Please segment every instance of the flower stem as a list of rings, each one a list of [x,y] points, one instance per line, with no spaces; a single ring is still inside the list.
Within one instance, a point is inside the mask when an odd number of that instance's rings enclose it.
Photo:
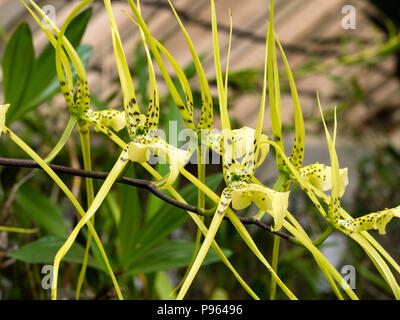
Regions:
[[[38,232],[38,230],[37,228],[33,228],[29,229],[16,227],[0,226],[0,231],[10,232],[21,233],[27,234],[36,233]]]
[[[78,127],[80,136],[82,153],[83,154],[84,168],[86,170],[92,170],[91,162],[90,141],[90,137],[89,128],[87,124],[83,122],[79,122]],[[88,259],[89,252],[92,240],[92,236],[89,232],[87,239],[84,256],[80,273],[78,279],[77,287],[76,292],[76,300],[79,300],[80,293],[85,275],[87,267]],[[89,208],[93,201],[94,197],[93,179],[89,178],[86,178],[85,181],[87,197],[87,207]],[[94,216],[91,221],[94,227]]]
[[[278,264],[279,255],[280,241],[280,237],[276,235],[274,235],[273,242],[272,263],[272,268],[277,274]],[[283,185],[287,182],[287,178],[285,174],[281,173],[280,173],[278,178],[273,188],[273,190],[278,191],[280,191]],[[273,276],[271,274],[270,295],[270,300],[275,300],[276,290],[276,282]]]
[[[317,247],[319,247],[329,236],[335,229],[333,225],[329,224],[329,225],[325,231],[321,234],[319,238],[314,241],[313,240],[313,244]]]
[[[72,131],[79,119],[78,117],[72,114],[71,114],[66,127],[60,139],[52,150],[47,156],[44,160],[48,163],[50,163],[58,154],[62,149],[68,140],[72,132]]]

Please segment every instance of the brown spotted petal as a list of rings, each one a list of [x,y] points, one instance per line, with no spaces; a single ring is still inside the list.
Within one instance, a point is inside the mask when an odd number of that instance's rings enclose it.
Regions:
[[[232,196],[231,189],[227,187],[228,188],[224,188],[216,211],[216,214],[223,215],[228,208],[232,200]]]
[[[119,111],[111,109],[108,110],[92,112],[90,114],[91,117],[100,122],[100,124],[104,125],[108,127],[111,127],[113,130],[118,132],[126,126],[126,121],[125,112],[123,111]]]
[[[316,163],[304,167],[300,169],[300,173],[301,177],[305,179],[305,180],[313,185],[318,189],[322,191],[326,191],[332,189],[332,171],[331,167],[320,163]],[[342,168],[344,169],[339,169],[340,185],[339,193],[341,197],[345,193],[345,189],[349,182],[348,177],[348,168]]]
[[[338,221],[338,226],[348,231],[353,232],[357,232],[366,231],[372,229],[378,230],[380,234],[386,234],[385,227],[390,222],[393,217],[397,217],[400,218],[400,205],[399,207],[384,210],[366,215],[355,219],[342,219]]]

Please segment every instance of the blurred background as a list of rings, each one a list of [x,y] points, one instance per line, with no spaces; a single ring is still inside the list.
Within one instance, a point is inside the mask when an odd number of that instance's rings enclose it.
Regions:
[[[328,151],[317,107],[316,95],[318,91],[328,121],[332,123],[334,106],[338,111],[338,153],[340,167],[349,167],[350,183],[344,198],[344,205],[354,217],[400,204],[400,7],[397,0],[325,0],[275,0],[275,28],[294,74],[306,123],[306,141],[305,164],[317,162],[329,163]],[[102,208],[96,225],[108,252],[115,253],[114,263],[124,280],[127,297],[151,299],[171,298],[167,293],[179,282],[190,259],[195,230],[181,210],[169,207],[146,193],[117,186]],[[0,167],[1,178],[0,203],[0,225],[39,226],[39,234],[26,236],[0,232],[0,298],[44,298],[48,293],[41,289],[40,269],[45,262],[51,262],[51,255],[63,237],[71,228],[75,212],[43,174],[37,174],[22,184],[17,184],[29,174],[30,170]],[[21,77],[20,83],[25,86],[23,98],[17,96],[7,123],[42,155],[47,154],[60,136],[68,119],[68,112],[55,77],[54,58],[45,35],[18,0],[0,0],[0,56],[3,65],[0,81],[5,77],[6,49],[12,39],[18,40],[22,64],[11,65],[11,72]],[[229,112],[234,126],[255,126],[260,101],[269,1],[216,0],[222,68],[225,69],[229,31],[229,8],[233,18],[233,31],[229,80]],[[102,1],[94,1],[90,9],[80,17],[70,35],[87,67],[93,109],[115,108],[121,110],[121,95],[111,40],[109,21]],[[357,293],[360,298],[384,299],[391,298],[390,290],[366,255],[355,243],[336,232],[329,237],[324,252],[339,270],[346,265],[354,265],[357,272]],[[166,0],[141,0],[141,10],[154,37],[162,42],[186,71],[195,94],[199,98],[199,88],[187,44]],[[298,296],[306,299],[333,298],[312,258],[303,250],[281,240],[280,276]],[[209,0],[172,0],[200,55],[215,98],[215,111],[218,106],[212,43]],[[123,11],[131,12],[127,2],[112,0],[113,6],[125,51],[142,105],[147,102],[147,65],[137,29]],[[242,243],[231,225],[224,222],[216,238],[257,293],[266,296],[270,277]],[[221,263],[214,263],[217,259],[210,255],[207,267],[202,269],[189,293],[188,298],[247,298],[245,293]],[[325,223],[307,199],[294,187],[290,209],[313,239],[324,230]],[[93,264],[89,269],[83,298],[113,298],[108,277],[100,268],[98,256],[93,252]],[[104,171],[110,168],[114,160],[117,148],[98,134],[92,134],[94,169]],[[282,63],[282,114],[287,150],[293,142],[293,110],[290,92]],[[62,286],[64,297],[73,297],[82,246],[77,248],[76,256],[68,259],[63,268]],[[387,226],[387,236],[371,232],[398,262],[400,258],[400,223],[395,220]],[[167,225],[166,216],[173,211],[179,211],[165,234],[139,253],[132,253],[141,239],[151,239],[151,226],[159,220]],[[161,121],[167,129],[168,121],[175,120],[182,124],[158,69],[158,85],[162,93]],[[79,138],[76,131],[65,149],[53,162],[80,168]],[[129,247],[124,244],[121,223],[125,212],[132,212],[132,205],[140,225],[139,239],[128,239]],[[55,20],[59,27],[79,1],[36,1],[42,8],[49,5],[54,8]],[[50,249],[47,257],[26,257],[21,250],[27,245],[44,238]],[[274,157],[270,157],[256,173],[265,184],[272,185],[277,176]],[[273,236],[250,226],[251,232],[267,257],[271,255]],[[8,140],[0,139],[0,157],[27,157]],[[52,211],[63,226],[57,233],[48,224],[37,217],[42,210]],[[355,29],[343,28],[349,11],[342,11],[345,4],[355,8]],[[223,188],[217,166],[209,166],[210,183],[216,188]],[[64,177],[76,194],[85,197],[81,179]],[[140,168],[134,167],[127,174],[150,179]],[[189,197],[193,192],[182,177],[179,185]],[[270,116],[266,113],[264,133],[271,134]],[[159,254],[167,251],[172,253],[161,262],[156,259]],[[256,208],[252,207],[242,214],[253,215]],[[0,89],[0,103],[8,94]],[[172,254],[179,250],[186,253],[179,258]],[[195,173],[195,165],[187,166]],[[84,247],[84,235],[79,241]],[[279,291],[278,298],[285,298]]]

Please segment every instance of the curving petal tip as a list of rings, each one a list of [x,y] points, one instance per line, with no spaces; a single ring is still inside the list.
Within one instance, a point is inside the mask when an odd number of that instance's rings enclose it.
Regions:
[[[368,214],[363,216],[356,219],[342,219],[338,221],[338,225],[344,229],[351,232],[359,232],[374,229],[379,231],[379,234],[386,234],[385,230],[387,223],[389,223],[394,216],[400,218],[400,206],[395,208],[387,209],[381,211]]]

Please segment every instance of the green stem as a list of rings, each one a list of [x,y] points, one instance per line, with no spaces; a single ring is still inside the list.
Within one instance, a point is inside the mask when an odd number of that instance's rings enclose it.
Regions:
[[[44,160],[45,162],[49,163],[55,158],[65,145],[69,138],[72,132],[72,131],[79,119],[78,116],[71,114],[66,127],[60,139],[56,145]]]
[[[202,233],[199,227],[198,229],[197,227],[195,241],[195,245],[191,259],[188,268],[187,268],[183,277],[181,281],[171,293],[171,295],[177,292],[182,285],[185,281],[195,261],[198,251],[200,247],[200,244]],[[201,182],[205,183],[205,176],[206,174],[205,169],[205,165],[203,160],[204,148],[203,149],[200,143],[197,148],[197,160],[198,178]],[[203,192],[198,188],[198,208],[205,209],[205,196]],[[200,221],[204,222],[204,217],[200,217]],[[202,141],[200,136],[198,141]]]
[[[277,274],[278,263],[279,253],[280,241],[280,237],[276,235],[274,235],[273,242],[272,262],[272,268]],[[270,296],[270,300],[275,300],[276,290],[276,282],[274,278],[271,274]]]
[[[43,169],[50,177],[60,188],[63,191],[82,217],[85,215],[85,212],[75,197],[69,189],[53,170],[49,167],[47,163],[21,139],[11,131],[8,127],[4,127],[3,132],[15,143],[43,168]],[[118,296],[121,299],[123,299],[120,289],[115,277],[100,239],[95,230],[92,224],[89,221],[88,226],[89,230],[92,235],[104,261],[113,283]],[[57,287],[57,282],[53,282],[51,285]]]
[[[329,236],[335,229],[333,225],[329,224],[329,225],[325,231],[321,234],[319,238],[314,241],[313,240],[313,244],[317,247],[319,247]]]
[[[78,127],[80,136],[82,153],[83,154],[84,168],[86,170],[92,170],[91,162],[90,141],[90,137],[89,128],[86,123],[78,123]],[[76,300],[79,300],[79,298],[87,267],[88,259],[89,252],[92,240],[92,236],[89,232],[87,239],[84,256],[80,273],[78,279],[77,287],[76,292]],[[89,178],[86,178],[85,181],[87,197],[87,207],[90,207],[94,199],[94,194],[93,179]],[[94,226],[94,216],[91,221]]]
[[[280,237],[276,235],[274,235],[273,242],[272,263],[272,268],[277,274],[278,264],[279,255],[280,243]],[[273,188],[273,190],[278,191],[280,191],[282,187],[287,181],[287,179],[286,174],[280,173],[278,178]],[[273,276],[271,274],[270,295],[270,300],[275,300],[276,292],[276,282]]]

